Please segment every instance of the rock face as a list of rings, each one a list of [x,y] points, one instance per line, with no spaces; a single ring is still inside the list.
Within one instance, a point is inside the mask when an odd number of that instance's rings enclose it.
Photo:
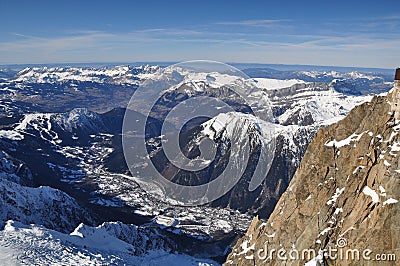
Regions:
[[[398,121],[398,110],[394,105],[399,101],[400,85],[396,80],[395,87],[386,97],[380,96],[353,109],[345,119],[328,127],[320,129],[309,146],[296,173],[287,190],[281,197],[268,221],[264,222],[255,217],[244,237],[238,240],[227,260],[226,265],[305,265],[362,265],[397,265],[395,259],[400,260],[400,178],[400,121]]]
[[[395,88],[398,88],[389,96],[391,97],[390,101],[392,102],[391,107],[391,111],[395,113],[395,119],[399,119],[400,117],[400,76],[400,68],[398,68],[396,69],[395,80]]]

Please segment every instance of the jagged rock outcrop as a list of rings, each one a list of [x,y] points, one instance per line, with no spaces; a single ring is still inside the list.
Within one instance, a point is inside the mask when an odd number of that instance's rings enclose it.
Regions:
[[[388,96],[391,103],[391,111],[394,112],[395,119],[399,119],[400,117],[400,74],[400,69],[399,67],[396,71],[395,79],[394,84],[396,89]]]
[[[226,265],[305,265],[362,265],[383,265],[378,259],[385,260],[384,265],[397,265],[395,259],[400,260],[400,183],[400,121],[398,121],[398,111],[393,105],[399,101],[400,84],[396,80],[395,87],[386,97],[380,96],[353,109],[345,119],[328,127],[320,129],[308,148],[298,169],[288,188],[279,201],[267,223],[255,217],[245,236],[238,240],[227,260]]]

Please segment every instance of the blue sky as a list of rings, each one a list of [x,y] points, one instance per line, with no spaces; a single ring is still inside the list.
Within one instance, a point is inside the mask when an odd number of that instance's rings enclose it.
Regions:
[[[2,1],[0,3],[0,64],[27,63],[129,62],[144,61],[177,61],[199,59],[206,59],[230,62],[324,65],[393,68],[400,65],[400,1],[287,1],[283,0],[269,1],[157,1],[153,0],[129,1]]]

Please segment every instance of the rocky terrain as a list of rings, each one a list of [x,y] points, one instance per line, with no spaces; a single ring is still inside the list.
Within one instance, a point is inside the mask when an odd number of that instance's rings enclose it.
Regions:
[[[400,259],[399,246],[399,234],[400,164],[399,158],[400,144],[399,139],[400,122],[397,118],[400,111],[398,104],[400,87],[399,81],[395,80],[395,88],[386,96],[375,97],[370,101],[354,108],[346,118],[335,124],[320,129],[309,146],[286,192],[282,195],[273,212],[267,221],[255,217],[245,236],[236,243],[225,264],[229,265],[397,265],[396,258]]]

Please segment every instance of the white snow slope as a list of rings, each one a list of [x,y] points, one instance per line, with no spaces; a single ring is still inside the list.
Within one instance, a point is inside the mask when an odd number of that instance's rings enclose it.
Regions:
[[[133,254],[135,247],[115,237],[106,230],[104,224],[95,228],[84,226],[79,226],[72,234],[64,234],[35,225],[27,225],[10,220],[5,223],[4,230],[0,231],[0,265],[99,265],[188,265],[218,265],[218,263],[207,260],[202,260],[182,254],[174,254],[161,250],[151,250],[141,256],[134,256]]]

